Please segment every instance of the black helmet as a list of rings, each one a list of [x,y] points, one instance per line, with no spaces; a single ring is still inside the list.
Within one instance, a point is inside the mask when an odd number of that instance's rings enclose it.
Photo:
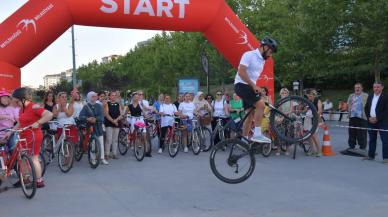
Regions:
[[[276,40],[273,39],[268,37],[264,37],[266,38],[263,38],[261,42],[261,46],[262,46],[266,45],[270,47],[275,54],[277,52],[278,44],[276,41]]]
[[[22,87],[24,88],[19,88],[13,91],[12,96],[12,97],[17,99],[21,101],[27,100],[26,99],[26,97],[28,92],[27,88]]]

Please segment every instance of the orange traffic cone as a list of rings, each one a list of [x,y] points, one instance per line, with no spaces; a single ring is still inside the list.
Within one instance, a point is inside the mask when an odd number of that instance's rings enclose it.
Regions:
[[[331,146],[330,137],[329,133],[329,129],[327,125],[324,125],[323,127],[324,131],[323,142],[322,150],[322,154],[325,156],[333,156],[336,154],[332,151]]]

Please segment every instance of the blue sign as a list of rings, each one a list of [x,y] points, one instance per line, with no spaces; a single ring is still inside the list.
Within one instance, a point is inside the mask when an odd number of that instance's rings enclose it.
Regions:
[[[178,90],[179,94],[190,93],[197,94],[197,93],[199,90],[199,79],[179,79],[178,82]]]

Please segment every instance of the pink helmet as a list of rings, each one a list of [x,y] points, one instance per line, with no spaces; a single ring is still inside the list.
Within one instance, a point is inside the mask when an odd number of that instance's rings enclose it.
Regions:
[[[11,95],[11,94],[4,90],[1,90],[0,93],[0,97],[6,96],[10,97]]]

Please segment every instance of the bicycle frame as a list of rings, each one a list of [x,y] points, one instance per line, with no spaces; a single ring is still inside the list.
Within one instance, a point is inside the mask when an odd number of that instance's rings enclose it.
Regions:
[[[15,133],[17,133],[17,137],[18,143],[17,141],[16,147],[13,151],[12,155],[9,158],[9,154],[8,152],[6,156],[10,160],[4,159],[5,168],[3,169],[5,173],[6,174],[1,174],[7,177],[8,177],[12,175],[12,171],[17,162],[18,158],[19,160],[23,154],[30,154],[32,150],[28,148],[28,144],[27,139],[23,138],[20,138],[20,133],[28,129],[29,128],[22,128],[24,129],[14,130],[9,130]],[[32,140],[33,144],[33,149],[34,147],[34,142],[35,140],[33,132],[32,134],[33,138]]]
[[[62,128],[62,131],[60,136],[56,141],[55,135],[50,135],[52,139],[53,151],[53,155],[55,156],[51,156],[49,160],[53,159],[59,151],[61,146],[63,145],[66,138],[66,133],[70,133],[70,129],[67,127],[70,125],[61,125],[59,122],[53,121],[48,122],[51,124],[55,124],[59,126],[59,128]],[[64,154],[65,149],[62,149],[62,154]]]

